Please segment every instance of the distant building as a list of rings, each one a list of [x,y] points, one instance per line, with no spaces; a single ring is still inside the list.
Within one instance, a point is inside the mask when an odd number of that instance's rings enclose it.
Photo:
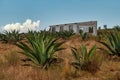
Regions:
[[[50,31],[53,32],[66,31],[74,30],[72,31],[75,33],[79,33],[80,30],[83,30],[83,32],[87,32],[93,34],[93,35],[97,35],[97,21],[87,21],[89,22],[85,22],[73,23],[66,24],[52,25],[50,27]]]

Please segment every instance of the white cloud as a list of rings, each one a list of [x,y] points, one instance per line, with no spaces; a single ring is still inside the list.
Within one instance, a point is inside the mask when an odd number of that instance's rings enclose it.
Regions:
[[[29,30],[37,31],[40,25],[40,20],[36,21],[32,21],[31,19],[28,19],[23,23],[22,24],[20,23],[8,24],[4,26],[3,25],[3,30],[9,31],[14,30],[19,30],[21,32],[27,32]]]

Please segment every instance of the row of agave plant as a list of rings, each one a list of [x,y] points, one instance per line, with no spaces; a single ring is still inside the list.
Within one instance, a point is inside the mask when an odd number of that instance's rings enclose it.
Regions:
[[[58,59],[56,55],[55,54],[57,51],[65,49],[66,48],[62,48],[61,45],[65,42],[60,42],[58,37],[57,39],[53,34],[52,34],[48,32],[44,31],[38,32],[29,31],[28,35],[26,35],[26,41],[27,39],[26,43],[21,41],[22,42],[18,42],[16,45],[24,51],[19,53],[21,53],[27,56],[32,62],[41,67],[45,69],[49,69],[48,68],[51,64],[52,63]],[[82,58],[83,61],[82,62],[78,61],[80,60],[79,53],[76,48],[71,48],[71,50],[77,62],[79,62],[79,65],[74,64],[74,61],[72,65],[76,67],[76,66],[81,67],[83,63],[84,66],[85,63],[90,61],[90,59],[91,61],[90,56],[94,55],[92,54],[95,53],[96,49],[96,46],[93,47],[89,52],[90,53],[87,53],[87,49],[83,44],[82,47],[82,56],[83,60]],[[65,33],[64,31],[64,34],[66,34],[69,32]],[[59,34],[61,34],[60,32]]]
[[[30,30],[29,32],[25,34],[23,33],[20,34],[19,31],[14,30],[12,31],[5,31],[2,33],[0,33],[0,41],[4,42],[5,43],[10,43],[14,44],[24,39],[25,37],[25,35],[29,35],[31,32]],[[61,38],[66,40],[67,39],[68,39],[75,34],[73,31],[67,31],[53,32],[52,33],[48,31],[43,30],[45,31],[41,31],[41,32],[45,32],[46,34],[54,36],[56,38]],[[88,33],[83,33],[83,31],[80,31],[79,33],[82,39],[85,40],[88,38]],[[36,31],[31,31],[34,32]]]
[[[58,36],[57,39],[55,35],[55,34],[49,32],[43,31],[39,32],[29,31],[28,34],[24,34],[24,37],[26,41],[22,41],[23,37],[21,37],[18,31],[14,31],[10,32],[5,32],[4,34],[0,34],[0,40],[2,41],[9,42],[9,40],[15,40],[16,43],[14,44],[23,50],[23,52],[19,52],[26,56],[36,65],[42,68],[47,69],[49,69],[47,68],[59,58],[55,55],[57,51],[59,51],[64,49],[66,49],[61,47],[61,45],[65,42],[60,42]],[[72,47],[71,50],[76,60],[77,61],[72,63],[72,64],[75,68],[80,69],[84,69],[85,64],[89,63],[91,62],[93,57],[94,57],[96,50],[96,46],[94,46],[89,50],[91,51],[87,52],[87,49],[85,45],[82,45],[81,48],[81,56],[80,56],[78,51],[77,49]],[[115,32],[106,34],[106,36],[107,42],[104,42],[100,41],[100,43],[107,47],[110,54],[120,56],[120,36],[118,31],[113,31]],[[85,36],[88,34],[80,32],[82,33],[80,33],[83,37],[85,34]],[[71,31],[68,35],[69,36],[74,34]],[[66,34],[69,32],[63,33],[62,34],[62,35]],[[57,36],[59,35],[58,34],[61,35],[61,33],[57,33]]]
[[[4,31],[4,33],[0,33],[0,41],[4,42],[5,43],[15,43],[21,41],[23,38],[20,36],[19,31],[14,30],[12,31]]]

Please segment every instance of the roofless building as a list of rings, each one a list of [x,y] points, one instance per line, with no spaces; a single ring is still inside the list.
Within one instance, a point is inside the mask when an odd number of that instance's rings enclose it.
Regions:
[[[74,33],[79,33],[80,30],[83,30],[83,32],[87,32],[92,34],[93,35],[97,35],[97,21],[87,21],[89,22],[85,22],[71,23],[66,24],[52,25],[50,27],[50,31],[53,32],[65,31],[69,31],[73,30]]]

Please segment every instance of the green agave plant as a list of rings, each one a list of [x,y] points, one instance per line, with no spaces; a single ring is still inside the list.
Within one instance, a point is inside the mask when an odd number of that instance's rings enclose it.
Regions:
[[[87,50],[87,49],[85,45],[82,45],[81,48],[81,55],[80,57],[79,53],[76,48],[72,48],[71,51],[72,49],[72,54],[73,54],[76,61],[77,62],[73,62],[72,65],[76,68],[80,68],[81,69],[83,65],[90,61],[92,58],[92,57],[96,50],[96,46],[94,45],[89,51],[88,53]]]
[[[67,39],[71,37],[73,35],[74,35],[73,31],[59,31],[61,32],[56,32],[57,36],[63,38],[63,39]]]
[[[5,31],[5,32],[0,34],[0,41],[2,41],[6,43],[15,43],[23,39],[20,37],[19,31],[14,30],[12,31]]]
[[[54,32],[47,31],[45,30],[41,30],[40,32],[32,31],[29,30],[27,34],[25,35],[30,37],[32,34],[37,33],[37,34],[40,33],[38,34],[43,33],[46,35],[49,35],[50,37],[57,38],[57,34]]]
[[[79,33],[82,38],[82,40],[86,40],[88,37],[88,33],[86,31],[85,33],[81,30],[80,29]]]
[[[107,47],[108,49],[109,54],[114,55],[120,56],[120,36],[119,32],[115,30],[114,32],[109,32],[109,34],[106,34],[106,38],[107,42],[100,41],[100,43]]]
[[[56,41],[58,40],[53,37],[45,33],[47,32],[43,31],[41,32],[31,32],[27,33],[30,35],[28,36],[26,36],[27,42],[28,43],[20,42],[16,45],[24,51],[22,52],[21,53],[25,55],[34,63],[39,66],[43,66],[41,67],[47,69],[54,60],[55,58],[56,60],[55,53],[55,52],[64,49],[60,47],[63,43],[64,42],[59,42],[59,43]]]
[[[120,26],[118,25],[116,25],[116,27],[115,25],[113,29],[118,30],[116,31],[120,31]]]
[[[0,40],[1,42],[4,38],[4,36],[1,32],[0,34]]]

